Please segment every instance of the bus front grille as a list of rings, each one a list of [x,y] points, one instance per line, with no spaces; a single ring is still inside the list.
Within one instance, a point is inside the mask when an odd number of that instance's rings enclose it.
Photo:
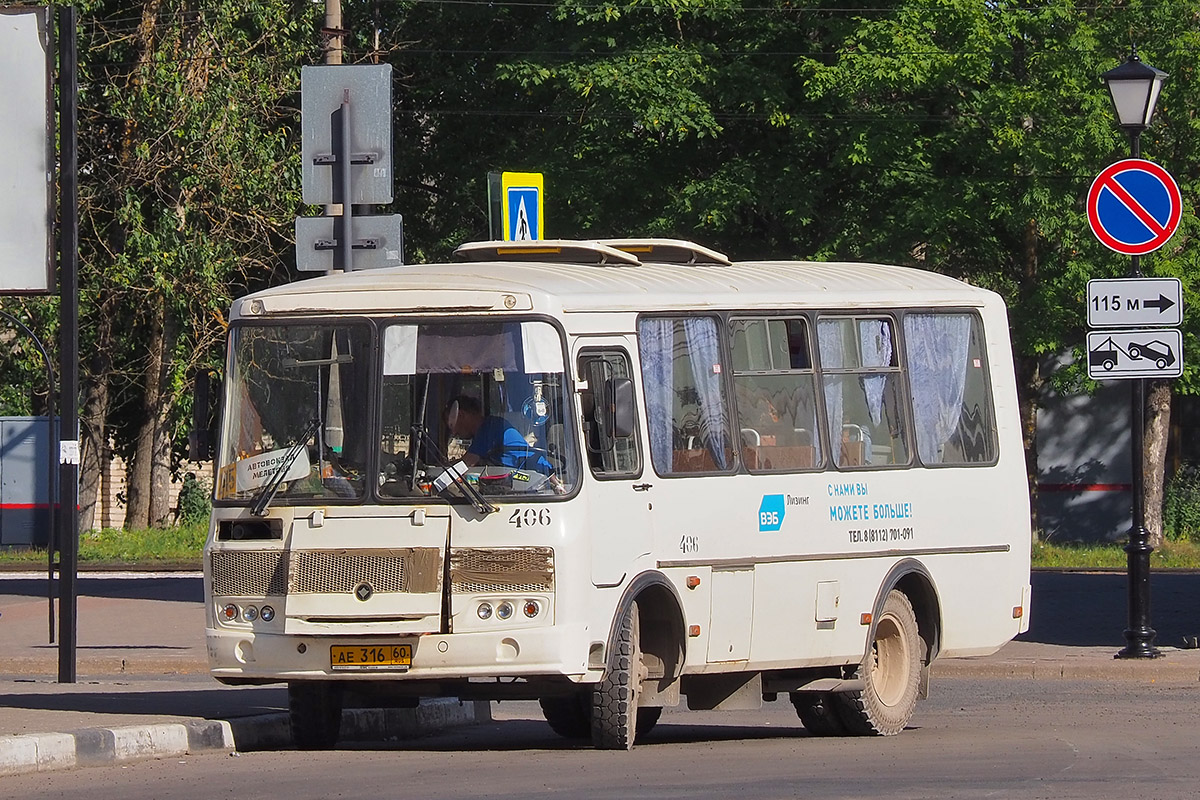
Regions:
[[[284,551],[215,550],[211,554],[213,595],[257,597],[288,594],[353,594],[356,588],[365,583],[378,593],[437,592],[440,585],[440,552],[438,548],[402,548],[381,550]]]
[[[279,550],[245,551],[213,550],[211,555],[213,594],[217,596],[239,596],[258,597],[283,595],[287,588],[287,564],[284,552]]]
[[[450,560],[450,579],[452,592],[456,594],[472,594],[502,592],[526,593],[554,591],[554,554],[552,548],[544,547],[525,548],[465,548],[452,550]]]

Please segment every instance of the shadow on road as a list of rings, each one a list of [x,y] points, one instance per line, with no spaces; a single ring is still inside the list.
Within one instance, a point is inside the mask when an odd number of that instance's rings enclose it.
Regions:
[[[1127,578],[1122,573],[1074,573],[1037,571],[1032,576],[1033,592],[1030,631],[1017,638],[1024,641],[1073,646],[1111,646],[1119,648],[1125,645],[1123,633],[1128,626]],[[1150,625],[1157,632],[1156,645],[1182,646],[1184,637],[1200,636],[1200,574],[1151,572]]]
[[[85,597],[134,599],[196,603],[203,603],[203,581],[199,576],[179,576],[124,578],[91,577],[80,576],[77,581],[78,596]],[[46,598],[47,593],[47,580],[43,578],[8,578],[0,580],[0,595]]]
[[[204,690],[83,692],[55,693],[18,693],[0,694],[0,708],[98,713],[160,715],[165,717],[226,718],[283,712],[287,710],[286,688],[278,687],[253,687],[241,688],[216,687]]]
[[[339,742],[336,749],[363,751],[397,750],[428,752],[515,752],[539,750],[590,751],[594,749],[590,740],[566,739],[555,734],[544,721],[508,719],[475,726],[451,728],[423,738],[408,738],[387,742]],[[813,737],[796,719],[794,726],[729,724],[719,725],[683,721],[684,717],[678,717],[667,723],[660,723],[648,734],[637,736],[637,747],[642,749],[665,745],[690,744],[708,744],[727,741],[760,741],[805,738]]]

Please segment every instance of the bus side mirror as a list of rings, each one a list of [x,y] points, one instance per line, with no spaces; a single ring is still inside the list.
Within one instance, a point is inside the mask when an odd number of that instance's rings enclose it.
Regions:
[[[615,438],[626,438],[632,435],[634,431],[634,393],[632,381],[628,378],[611,378],[605,382],[604,424],[609,434]]]
[[[193,392],[192,429],[188,435],[188,460],[194,462],[206,461],[212,459],[211,430],[210,422],[212,413],[211,394],[211,379],[209,371],[201,369],[194,373],[193,378],[194,394]]]

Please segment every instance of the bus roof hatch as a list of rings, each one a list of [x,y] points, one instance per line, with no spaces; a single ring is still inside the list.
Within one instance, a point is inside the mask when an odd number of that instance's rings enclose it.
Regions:
[[[732,263],[728,257],[721,253],[693,242],[675,239],[645,238],[641,239],[606,239],[598,240],[600,244],[632,254],[647,262],[692,265],[717,265],[728,266]]]
[[[476,262],[485,261],[527,261],[590,264],[608,266],[636,266],[641,264],[636,255],[593,241],[563,240],[537,240],[533,241],[486,241],[465,243],[457,248],[453,253],[455,260]]]

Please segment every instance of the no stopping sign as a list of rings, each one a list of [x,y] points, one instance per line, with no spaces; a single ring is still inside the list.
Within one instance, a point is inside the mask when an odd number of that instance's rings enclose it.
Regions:
[[[1088,220],[1092,230],[1102,244],[1119,253],[1130,255],[1143,255],[1162,247],[1177,229],[1182,213],[1181,193],[1173,177],[1162,167],[1143,159],[1127,159],[1112,164],[1100,173],[1090,188],[1087,201]]]

